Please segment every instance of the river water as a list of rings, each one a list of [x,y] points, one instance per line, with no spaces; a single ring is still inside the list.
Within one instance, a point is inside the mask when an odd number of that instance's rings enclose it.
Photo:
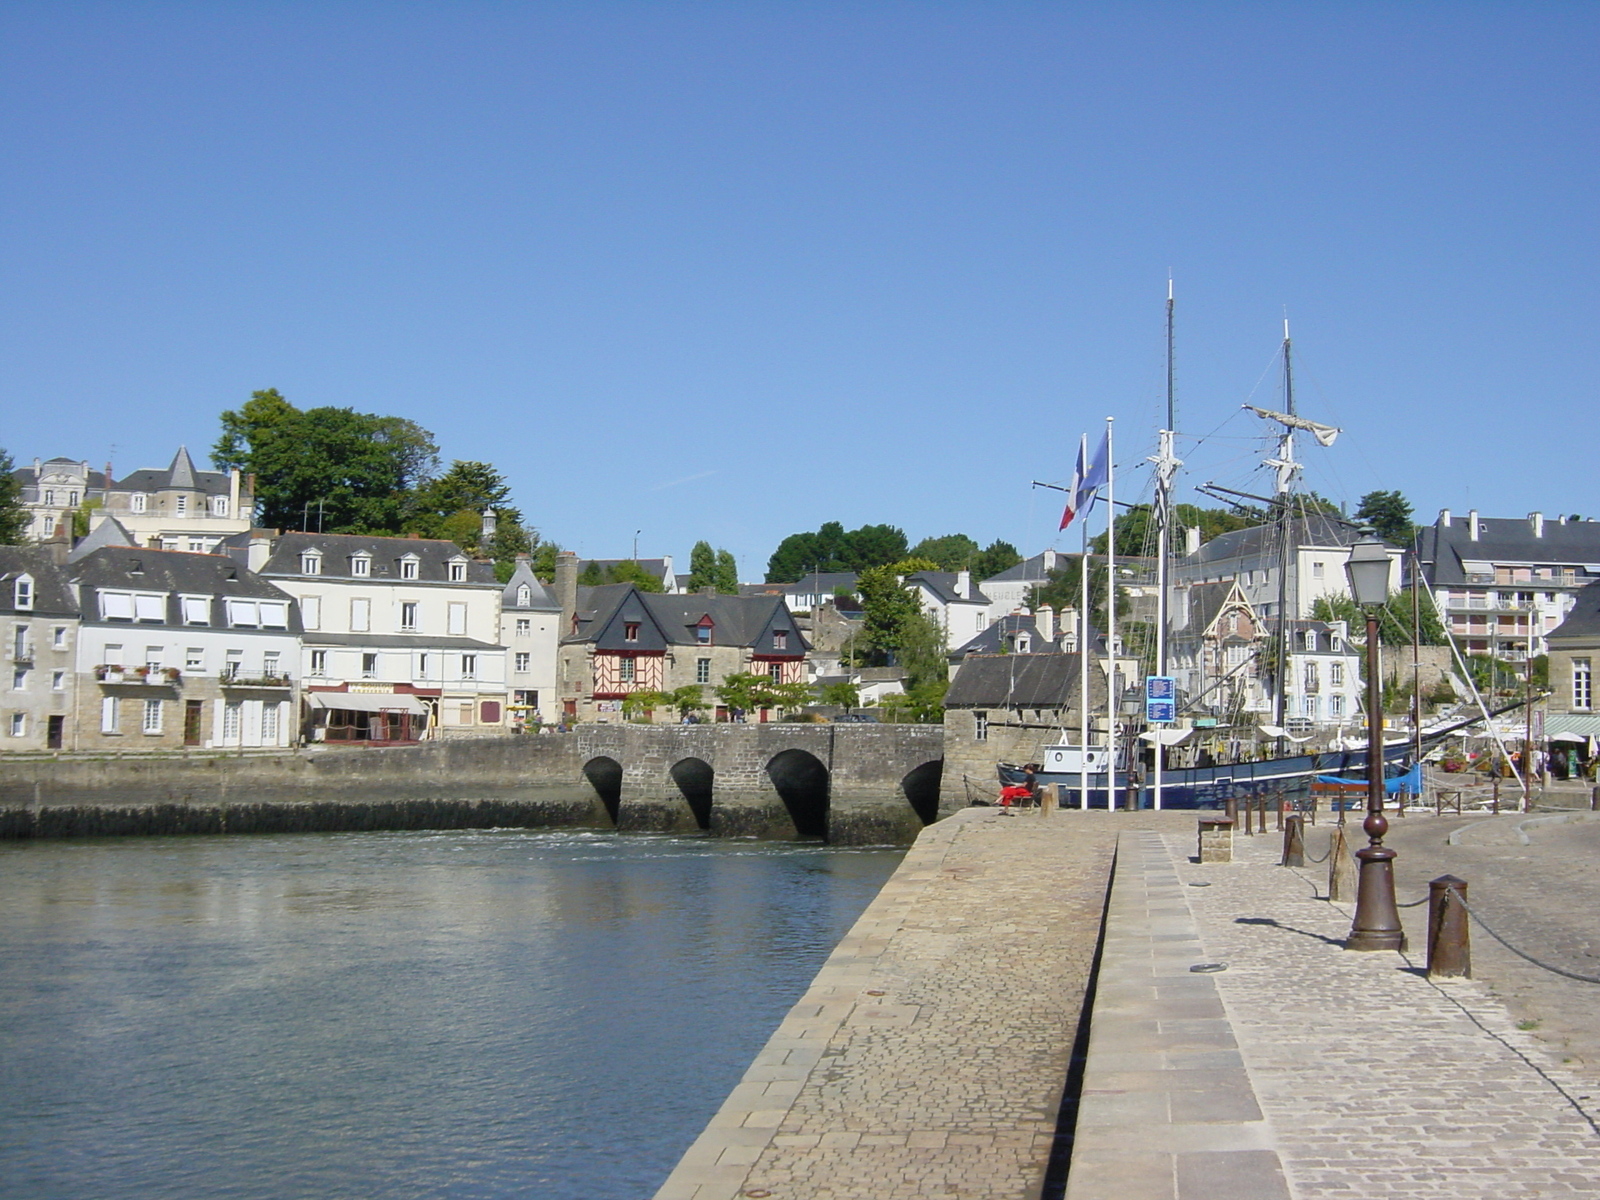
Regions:
[[[646,1197],[659,1185],[838,941],[896,866],[903,851],[585,832],[505,831],[141,839],[0,844],[0,1196],[43,1200],[511,1197],[600,1200]]]

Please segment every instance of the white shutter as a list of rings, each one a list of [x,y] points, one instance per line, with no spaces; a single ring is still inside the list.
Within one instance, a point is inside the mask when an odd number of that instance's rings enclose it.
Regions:
[[[132,620],[134,615],[133,598],[130,594],[113,592],[102,592],[100,596],[102,615],[102,619],[115,619]]]
[[[136,594],[133,598],[136,619],[140,621],[164,622],[166,618],[165,595]]]
[[[370,621],[370,600],[366,598],[354,598],[351,602],[350,626],[352,632],[368,632]]]
[[[227,604],[230,625],[236,627],[256,627],[259,623],[258,603],[252,600],[228,599]]]
[[[204,597],[185,596],[182,600],[184,623],[190,625],[207,625],[210,621],[210,601]]]
[[[300,604],[303,626],[307,631],[315,631],[320,629],[320,620],[321,598],[316,596],[300,597]]]
[[[455,636],[462,636],[466,634],[467,626],[467,604],[452,601],[449,605],[448,620],[448,634]]]
[[[287,628],[288,623],[287,614],[287,603],[276,601],[261,601],[260,606],[261,626],[268,628]]]

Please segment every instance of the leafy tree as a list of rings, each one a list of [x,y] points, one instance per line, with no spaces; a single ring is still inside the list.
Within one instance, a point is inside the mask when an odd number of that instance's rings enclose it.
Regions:
[[[664,589],[661,579],[647,571],[635,561],[623,560],[613,565],[606,573],[606,583],[632,583],[642,592],[661,593]]]
[[[659,690],[648,689],[631,692],[623,698],[622,707],[625,719],[636,720],[655,709],[668,707],[669,699],[667,694]]]
[[[713,550],[708,541],[700,540],[693,546],[690,556],[690,574],[686,587],[693,592],[708,587],[714,587],[720,594],[738,595],[738,584],[736,560],[730,551],[723,549]]]
[[[908,546],[905,534],[901,529],[885,524],[863,526],[847,534],[845,560],[849,570],[861,571],[901,560],[907,556]]]
[[[502,582],[509,579],[517,554],[530,553],[538,542],[538,532],[524,525],[521,511],[511,503],[510,489],[501,473],[489,463],[457,460],[445,474],[415,489],[406,530],[423,536],[452,540],[468,553],[493,559]],[[482,538],[483,511],[494,510],[496,529],[486,545]]]
[[[1046,573],[1046,582],[1034,589],[1029,601],[1029,608],[1036,611],[1047,604],[1059,613],[1064,609],[1078,609],[1081,597],[1082,555],[1060,557],[1061,565]],[[1104,629],[1106,586],[1105,563],[1103,559],[1097,562],[1091,554],[1089,585],[1090,621],[1099,628]]]
[[[1377,490],[1363,495],[1355,514],[1355,520],[1371,525],[1378,536],[1395,545],[1409,546],[1414,539],[1415,527],[1412,520],[1413,508],[1399,490]]]
[[[536,577],[546,584],[554,583],[556,559],[561,548],[553,542],[541,541],[535,547],[531,554],[530,566]]]
[[[576,582],[581,586],[601,586],[607,582],[606,573],[598,562],[590,560],[579,574]]]
[[[16,477],[14,464],[10,454],[0,448],[0,544],[18,545],[23,543],[30,516],[22,501],[22,484]]]
[[[792,534],[784,539],[769,560],[766,576],[766,582],[795,582],[812,572],[862,571],[871,567],[886,565],[906,557],[908,547],[904,532],[897,527],[886,525],[866,525],[847,533],[839,522],[827,522],[813,533]]]
[[[1221,534],[1262,524],[1268,520],[1268,513],[1259,507],[1247,506],[1236,508],[1203,508],[1190,504],[1176,504],[1173,509],[1175,528],[1199,528],[1202,543]]]
[[[223,432],[213,450],[213,463],[220,469],[238,468],[256,476],[257,519],[270,526],[297,528],[316,517],[322,531],[342,533],[397,534],[402,531],[411,506],[412,490],[428,481],[439,462],[432,434],[409,420],[328,407],[299,411],[275,390],[256,392],[240,410],[221,414]]]
[[[643,690],[631,693],[624,697],[623,706],[624,715],[631,719],[644,712],[659,709],[670,709],[676,711],[681,720],[692,712],[707,709],[702,685],[689,684],[669,691]]]
[[[850,681],[839,681],[824,685],[820,690],[820,702],[826,705],[842,707],[848,711],[860,705],[859,687]]]
[[[82,504],[72,512],[72,537],[81,539],[89,534],[93,511],[103,508],[103,501],[99,498],[86,498]]]
[[[762,708],[774,709],[797,708],[812,702],[813,696],[808,684],[776,684],[767,676],[748,673],[737,673],[726,677],[714,690],[719,701],[731,708],[747,712]]]
[[[910,550],[911,556],[932,561],[939,571],[957,571],[971,569],[973,562],[981,554],[978,543],[965,534],[956,533],[939,537],[925,538]]]
[[[1116,535],[1116,552],[1118,557],[1126,558],[1147,556],[1154,553],[1156,542],[1156,531],[1152,521],[1152,508],[1149,504],[1134,505],[1118,514],[1113,524]],[[1103,533],[1090,539],[1090,547],[1095,555],[1105,556],[1108,537]]]
[[[1409,591],[1393,593],[1379,613],[1379,638],[1384,645],[1410,645],[1413,640],[1413,607]],[[1320,596],[1313,604],[1311,615],[1313,619],[1324,621],[1345,620],[1353,637],[1365,639],[1366,615],[1349,595]],[[1445,645],[1446,639],[1442,623],[1428,593],[1419,593],[1420,635],[1414,640],[1423,645]]]
[[[870,568],[860,573],[857,583],[863,609],[862,637],[867,647],[857,647],[857,652],[867,648],[879,662],[886,661],[889,654],[901,645],[907,622],[922,612],[917,594],[903,584],[895,565]]]
[[[972,577],[979,581],[991,578],[1023,562],[1023,557],[1017,549],[1007,541],[996,539],[977,556],[971,565]]]

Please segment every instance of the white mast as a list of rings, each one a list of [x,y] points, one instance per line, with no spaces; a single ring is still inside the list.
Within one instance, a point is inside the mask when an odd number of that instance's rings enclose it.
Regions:
[[[1174,303],[1172,282],[1170,278],[1167,302],[1167,427],[1160,431],[1158,454],[1150,460],[1156,468],[1157,568],[1157,601],[1154,674],[1161,677],[1168,674],[1167,654],[1168,566],[1172,512],[1171,496],[1172,482],[1180,463],[1173,454],[1175,414],[1174,345]],[[1161,739],[1161,728],[1155,728],[1153,779],[1153,809],[1160,810],[1162,806],[1164,744]]]
[[[1112,430],[1114,419],[1108,416],[1106,438],[1106,492],[1108,519],[1107,538],[1107,559],[1108,585],[1106,634],[1108,654],[1107,696],[1108,722],[1105,745],[1107,755],[1105,770],[1108,792],[1108,811],[1116,811],[1117,708],[1119,699],[1116,686],[1115,539],[1114,460]]]
[[[1080,524],[1082,551],[1080,559],[1080,586],[1078,651],[1080,663],[1079,711],[1080,715],[1079,764],[1079,809],[1088,808],[1089,779],[1087,761],[1089,742],[1089,713],[1088,709],[1089,683],[1089,542],[1087,530],[1087,514],[1083,514]],[[1087,460],[1087,442],[1084,434],[1083,447],[1080,453],[1080,461]]]

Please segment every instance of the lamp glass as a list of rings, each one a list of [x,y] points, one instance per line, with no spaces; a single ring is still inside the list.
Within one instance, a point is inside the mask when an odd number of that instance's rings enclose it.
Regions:
[[[1378,538],[1369,534],[1352,546],[1345,568],[1352,595],[1359,607],[1371,607],[1381,605],[1387,601],[1391,562],[1385,546]]]

